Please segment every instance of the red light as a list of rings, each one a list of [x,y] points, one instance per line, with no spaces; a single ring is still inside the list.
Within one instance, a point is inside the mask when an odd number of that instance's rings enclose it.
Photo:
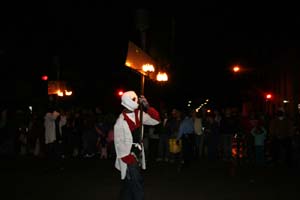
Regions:
[[[123,94],[123,91],[119,91],[118,94],[120,96],[124,95]]]
[[[272,94],[266,94],[266,99],[272,99]]]
[[[48,80],[48,76],[47,75],[43,75],[42,78],[42,80],[47,81]]]

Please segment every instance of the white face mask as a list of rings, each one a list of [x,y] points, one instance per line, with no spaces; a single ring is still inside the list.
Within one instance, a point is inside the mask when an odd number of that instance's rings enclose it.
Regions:
[[[122,102],[122,105],[125,106],[128,110],[133,111],[138,108],[139,104],[138,104],[135,102],[131,100],[129,101],[125,102],[127,103]]]
[[[127,91],[129,92],[125,92],[122,97],[122,101],[121,104],[128,109],[128,110],[133,111],[137,109],[139,105],[137,102],[138,102],[138,98],[135,92],[131,91]]]

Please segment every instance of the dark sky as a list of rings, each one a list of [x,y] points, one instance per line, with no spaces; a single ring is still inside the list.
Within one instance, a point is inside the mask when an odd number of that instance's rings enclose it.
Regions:
[[[247,69],[252,74],[262,70],[271,69],[269,72],[272,73],[272,68],[280,59],[288,54],[299,54],[299,30],[300,16],[298,11],[291,5],[283,4],[249,4],[242,3],[238,4],[208,4],[201,6],[183,6],[172,11],[175,17],[175,39],[174,68],[177,72],[173,75],[179,85],[176,88],[180,95],[187,96],[217,98],[221,101],[227,99],[230,95],[233,98],[240,97],[243,89],[240,88],[244,83],[233,81],[233,75],[230,70],[231,65],[238,64]],[[293,61],[287,60],[283,62],[293,63]],[[257,82],[247,84],[260,85]],[[243,74],[248,77],[250,74]]]
[[[153,57],[166,66],[170,76],[170,82],[162,86],[152,83],[146,83],[145,94],[154,95],[160,89],[160,97],[165,96],[170,99],[203,98],[211,97],[220,98],[232,90],[231,75],[229,71],[230,66],[237,63],[250,68],[262,68],[271,64],[275,58],[283,54],[289,49],[298,52],[299,48],[299,33],[298,29],[300,21],[298,11],[291,5],[277,4],[231,4],[204,3],[196,5],[166,7],[142,6],[148,11],[149,27],[146,33],[147,50]],[[67,80],[72,83],[74,87],[86,90],[85,95],[89,96],[88,87],[108,94],[120,87],[139,90],[139,76],[128,69],[124,65],[128,40],[140,45],[140,32],[135,28],[136,10],[140,7],[118,6],[105,6],[100,3],[96,4],[82,3],[62,3],[58,1],[49,1],[48,3],[15,5],[3,6],[1,14],[1,36],[0,41],[1,75],[1,82],[9,82],[14,86],[13,79],[21,80],[31,83],[39,80],[41,74],[48,73],[50,79],[56,79],[58,66],[60,70],[60,78]],[[54,61],[54,56],[58,56],[58,65]]]

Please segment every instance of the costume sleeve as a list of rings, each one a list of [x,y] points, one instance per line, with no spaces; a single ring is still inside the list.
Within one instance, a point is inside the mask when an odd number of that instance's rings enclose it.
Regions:
[[[159,113],[155,108],[151,107],[150,106],[147,110],[147,112],[144,112],[143,120],[143,124],[148,125],[156,125],[160,123],[160,117]]]
[[[128,155],[121,158],[123,162],[125,162],[127,164],[133,164],[137,162],[136,158],[131,154]]]

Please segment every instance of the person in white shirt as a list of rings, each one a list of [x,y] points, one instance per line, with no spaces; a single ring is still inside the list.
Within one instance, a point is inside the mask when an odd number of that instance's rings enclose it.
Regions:
[[[57,139],[56,131],[56,127],[55,122],[58,117],[61,114],[55,110],[51,108],[50,107],[44,117],[45,138],[45,144],[47,148],[47,156],[51,158],[51,157],[55,156],[56,147],[54,146],[56,145],[55,143]]]

